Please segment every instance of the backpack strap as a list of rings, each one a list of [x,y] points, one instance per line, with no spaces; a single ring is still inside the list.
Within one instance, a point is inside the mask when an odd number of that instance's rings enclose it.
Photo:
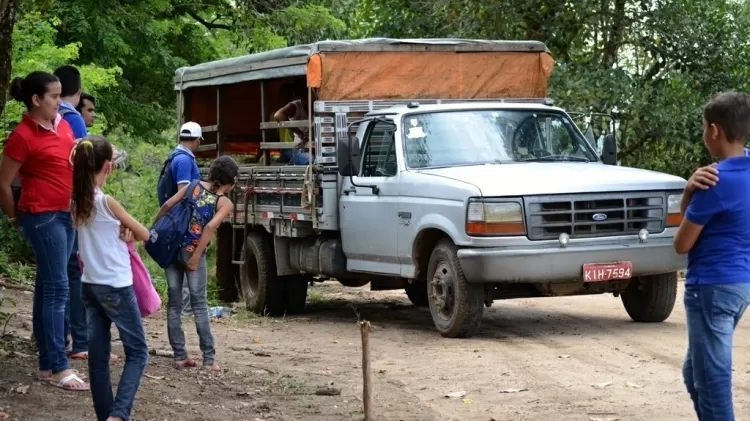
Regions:
[[[175,149],[177,150],[172,151],[168,157],[165,161],[161,171],[160,174],[159,178],[163,177],[164,174],[166,170],[167,166],[169,166],[178,155],[187,155],[191,157],[192,159],[196,159],[195,158],[185,151],[180,149]]]
[[[193,192],[200,181],[201,180],[193,180],[189,184],[185,193],[185,196],[183,197],[183,201],[185,201],[192,206],[196,206],[196,201],[192,196],[192,192]]]

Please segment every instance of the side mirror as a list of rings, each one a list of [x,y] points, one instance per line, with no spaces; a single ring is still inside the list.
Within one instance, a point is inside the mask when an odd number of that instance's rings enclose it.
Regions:
[[[338,171],[341,176],[353,176],[357,175],[359,171],[360,153],[360,147],[358,139],[354,135],[350,135],[345,140],[341,138],[338,142],[337,153]]]
[[[601,158],[603,163],[607,165],[617,165],[617,146],[615,137],[611,134],[604,136],[602,147],[602,153]]]

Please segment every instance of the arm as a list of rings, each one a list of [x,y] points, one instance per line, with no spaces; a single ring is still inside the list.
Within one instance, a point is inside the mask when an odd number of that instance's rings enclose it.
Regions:
[[[187,183],[180,187],[180,188],[175,195],[168,199],[160,209],[156,216],[155,216],[153,224],[154,224],[173,207],[183,199],[185,195],[188,185]]]
[[[215,232],[223,221],[227,218],[233,207],[231,200],[225,196],[219,198],[219,202],[217,205],[217,210],[213,217],[204,228],[199,241],[188,263],[188,267],[197,267],[197,262],[207,247]]]
[[[296,114],[296,106],[294,102],[290,102],[282,108],[277,111],[274,115],[274,119],[278,122],[287,121]],[[298,134],[298,136],[303,137],[303,132],[298,128],[290,128],[293,132]]]
[[[0,203],[3,212],[11,222],[15,224],[15,203],[11,187],[14,179],[17,175],[21,167],[22,163],[4,154],[0,159]]]
[[[685,208],[683,220],[680,225],[675,236],[674,243],[675,251],[679,254],[685,254],[692,250],[704,227],[711,219],[715,215],[721,212],[723,209],[715,188],[707,190],[702,190],[689,193],[690,189],[687,189],[683,198],[683,205]],[[688,205],[685,205],[685,196],[691,196],[687,201]]]
[[[13,196],[11,187],[14,179],[18,174],[23,164],[29,156],[28,143],[22,138],[14,132],[7,138],[0,161],[0,206],[13,225],[17,227],[15,210],[16,204]]]
[[[115,199],[110,196],[106,196],[106,203],[113,216],[119,220],[124,227],[132,232],[135,239],[139,241],[147,241],[150,235],[148,229],[146,228],[131,216],[125,210]]]

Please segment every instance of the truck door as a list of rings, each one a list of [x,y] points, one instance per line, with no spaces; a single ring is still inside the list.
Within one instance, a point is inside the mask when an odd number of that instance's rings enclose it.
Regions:
[[[369,123],[362,140],[361,163],[358,176],[342,178],[342,189],[339,204],[339,220],[343,251],[347,258],[347,269],[351,271],[385,274],[400,274],[400,266],[397,251],[399,176],[395,136],[396,126],[390,121],[375,120]]]

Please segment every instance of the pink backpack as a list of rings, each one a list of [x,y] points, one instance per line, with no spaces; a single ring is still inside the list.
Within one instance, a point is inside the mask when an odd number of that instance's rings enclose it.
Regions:
[[[133,286],[140,312],[142,317],[145,318],[159,311],[161,307],[161,300],[159,295],[153,286],[149,273],[136,250],[134,244],[131,242],[127,244],[130,256],[131,266],[133,277]]]

